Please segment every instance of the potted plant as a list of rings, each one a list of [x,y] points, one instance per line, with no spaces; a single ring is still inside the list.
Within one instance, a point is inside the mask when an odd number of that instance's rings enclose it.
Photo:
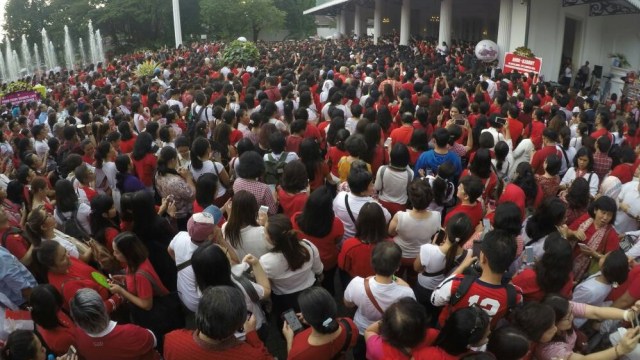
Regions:
[[[625,68],[630,68],[631,66],[627,59],[625,55],[621,53],[610,53],[608,57],[612,59],[612,66],[616,67]]]

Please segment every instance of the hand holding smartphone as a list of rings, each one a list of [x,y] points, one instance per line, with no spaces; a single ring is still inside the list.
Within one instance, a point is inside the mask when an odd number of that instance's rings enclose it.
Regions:
[[[282,317],[287,323],[291,329],[294,333],[294,334],[297,333],[303,329],[303,325],[297,317],[295,312],[293,309],[289,309],[282,313]]]

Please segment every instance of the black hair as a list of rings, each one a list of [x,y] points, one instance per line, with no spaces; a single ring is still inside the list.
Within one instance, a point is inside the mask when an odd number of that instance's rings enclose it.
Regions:
[[[385,342],[402,351],[407,348],[414,348],[424,340],[425,335],[428,325],[428,316],[423,306],[418,303],[415,299],[408,297],[404,297],[399,299],[387,308],[382,317],[380,328],[380,333]]]
[[[92,234],[98,242],[104,245],[107,245],[105,234],[105,230],[108,228],[112,228],[119,231],[117,224],[114,220],[104,217],[103,214],[108,213],[114,205],[113,197],[105,194],[98,194],[90,201],[91,209],[90,222]]]
[[[528,218],[525,230],[526,235],[531,239],[531,244],[557,230],[556,226],[560,225],[564,219],[566,212],[566,207],[563,201],[556,197],[549,197],[544,199],[541,203],[535,210],[533,215]]]
[[[560,158],[560,157],[555,154],[550,154],[546,159],[546,164],[545,171],[550,175],[554,176],[558,175],[561,169],[562,162]]]
[[[57,202],[56,206],[59,211],[63,213],[75,210],[78,206],[78,197],[76,192],[71,181],[65,179],[61,179],[56,182],[55,187],[55,191]]]
[[[283,214],[278,214],[269,217],[266,227],[266,232],[274,246],[270,252],[278,252],[282,254],[287,262],[289,270],[294,271],[300,268],[308,261],[313,260],[307,248],[302,245],[293,229],[292,224],[289,218]]]
[[[537,196],[538,190],[538,185],[535,179],[535,175],[531,166],[528,162],[520,162],[516,168],[516,176],[512,179],[512,183],[516,185],[521,188],[524,192],[526,197],[526,202],[528,205],[533,204]]]
[[[591,217],[595,219],[595,211],[600,210],[606,212],[612,212],[612,217],[609,224],[615,223],[617,212],[617,205],[615,200],[608,196],[604,195],[597,198],[597,199],[592,202],[588,208],[588,212]]]
[[[528,302],[521,308],[516,311],[514,315],[514,324],[527,335],[530,340],[534,342],[539,342],[546,331],[555,326],[556,320],[556,315],[552,307],[536,302]]]
[[[374,244],[384,240],[387,236],[387,222],[382,208],[378,203],[372,202],[368,202],[361,207],[356,220],[356,232],[355,237],[359,239],[362,243]]]
[[[409,185],[407,191],[409,200],[414,209],[419,210],[425,210],[430,204],[433,199],[433,194],[429,184],[421,179],[414,179]]]
[[[511,234],[503,230],[495,229],[486,233],[481,244],[481,250],[488,262],[489,267],[493,273],[500,274],[506,272],[515,259],[517,248],[515,237]]]
[[[433,136],[437,146],[441,148],[446,147],[448,144],[450,135],[448,130],[445,128],[439,128],[434,131]]]
[[[168,174],[172,174],[177,175],[177,171],[168,167],[168,163],[172,160],[177,159],[178,155],[176,149],[170,146],[164,146],[161,150],[157,160],[157,174],[161,176]]]
[[[408,148],[405,144],[398,142],[392,148],[390,152],[390,165],[395,167],[399,169],[405,169],[409,164],[410,160],[410,156]]]
[[[337,305],[331,294],[325,289],[321,287],[313,286],[301,292],[298,298],[298,303],[302,314],[306,322],[317,331],[321,334],[332,334],[339,330],[340,326],[337,319]]]
[[[573,268],[573,259],[572,248],[569,242],[558,232],[552,232],[547,238],[544,245],[544,252],[542,258],[537,261],[534,267],[536,275],[536,281],[541,290],[546,294],[560,291],[567,283],[570,279]]]
[[[505,360],[518,360],[523,358],[530,350],[530,341],[525,333],[521,330],[513,326],[504,326],[492,331],[491,335],[490,335],[486,350],[490,353],[494,355],[496,359]]]
[[[265,169],[264,161],[262,157],[255,151],[247,151],[240,156],[237,166],[236,170],[238,177],[246,179],[255,179],[259,177],[264,173]]]
[[[309,183],[306,169],[303,163],[299,160],[295,160],[285,164],[282,177],[281,188],[285,191],[292,194],[298,193],[306,189]]]
[[[4,360],[20,360],[35,359],[37,356],[40,349],[36,347],[35,335],[34,332],[27,330],[16,330],[11,332],[8,337],[4,347],[0,351],[0,358]]]
[[[305,204],[302,212],[297,216],[295,220],[298,226],[303,233],[317,238],[322,238],[328,235],[332,231],[335,215],[333,209],[333,197],[332,192],[327,186],[321,186],[313,191],[309,196]]]
[[[195,198],[198,204],[203,208],[205,208],[213,204],[214,199],[217,192],[218,177],[212,173],[205,173],[200,176],[196,182],[195,187]]]
[[[481,308],[477,306],[472,306],[457,310],[449,316],[435,341],[434,345],[438,346],[448,354],[456,356],[467,352],[470,345],[474,345],[484,338],[486,331],[490,324],[490,320],[488,314]]]
[[[358,158],[362,158],[366,155],[368,147],[365,140],[363,136],[357,134],[348,137],[345,142],[345,150],[353,157]]]
[[[476,151],[476,153],[469,165],[469,170],[472,174],[477,176],[482,179],[489,179],[491,175],[492,171],[492,167],[490,151],[487,149],[481,148]]]
[[[448,239],[451,245],[446,254],[445,255],[445,262],[444,273],[447,274],[454,268],[458,249],[464,246],[474,232],[475,230],[470,218],[466,213],[460,212],[451,216],[447,223],[445,231]]]
[[[192,255],[191,262],[197,286],[202,291],[211,286],[227,286],[236,287],[231,279],[231,269],[230,264],[223,250],[217,244],[206,244],[197,248]]]
[[[367,169],[365,163],[360,160],[352,162],[349,174],[348,175],[347,181],[351,192],[355,194],[360,194],[366,191],[371,183],[373,179],[372,175]]]
[[[58,311],[62,308],[63,300],[62,296],[55,287],[49,284],[42,284],[33,288],[30,296],[29,297],[29,304],[31,307],[31,316],[35,324],[47,330],[53,330],[62,325],[57,316]]]
[[[601,269],[602,274],[609,283],[614,284],[612,283],[622,284],[627,280],[629,271],[629,263],[628,259],[626,255],[622,249],[618,248],[616,250],[609,252],[606,256]]]
[[[469,198],[469,203],[474,203],[482,194],[484,190],[484,186],[481,179],[474,175],[467,175],[460,180],[460,184],[462,185],[465,192]]]
[[[508,201],[498,204],[495,210],[494,221],[494,228],[503,230],[514,236],[514,237],[520,235],[522,225],[522,213],[519,207],[513,202]]]
[[[203,166],[203,162],[200,158],[205,156],[207,152],[211,150],[211,146],[209,142],[206,138],[199,137],[194,140],[191,147],[191,166],[196,170],[200,170]]]
[[[153,149],[153,139],[152,135],[146,132],[141,132],[143,133],[139,134],[135,141],[133,150],[131,155],[134,160],[142,160],[147,154],[152,153]]]
[[[371,265],[376,274],[383,276],[392,276],[399,268],[402,257],[402,251],[398,245],[393,242],[382,241],[375,246],[371,254]]]

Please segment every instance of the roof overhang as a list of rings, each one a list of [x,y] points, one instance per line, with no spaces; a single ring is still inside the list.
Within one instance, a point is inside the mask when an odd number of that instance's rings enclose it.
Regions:
[[[322,4],[314,7],[307,10],[303,11],[303,15],[328,15],[334,13],[337,9],[334,8],[335,6],[345,4],[351,0],[332,0]]]
[[[640,0],[563,0],[563,6],[589,5],[589,16],[625,15],[630,14],[640,14]]]

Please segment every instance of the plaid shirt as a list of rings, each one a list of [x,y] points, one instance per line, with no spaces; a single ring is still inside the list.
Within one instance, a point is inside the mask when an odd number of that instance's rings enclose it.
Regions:
[[[600,152],[596,152],[593,156],[594,163],[593,166],[593,170],[598,176],[601,182],[606,174],[611,170],[612,163],[612,159],[605,153]]]
[[[259,206],[263,205],[269,207],[268,215],[276,214],[277,210],[277,205],[272,191],[269,185],[256,180],[253,180],[241,178],[237,178],[233,184],[233,188],[234,194],[241,190],[245,190],[254,195]]]

